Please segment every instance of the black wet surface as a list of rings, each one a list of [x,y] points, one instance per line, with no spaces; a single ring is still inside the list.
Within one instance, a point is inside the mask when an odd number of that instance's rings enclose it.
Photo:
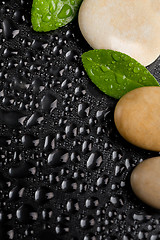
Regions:
[[[55,240],[127,240],[148,239],[153,240],[160,239],[160,216],[158,211],[148,207],[137,199],[132,192],[129,183],[129,179],[132,169],[143,159],[159,155],[160,154],[139,149],[124,141],[119,135],[114,126],[113,115],[116,100],[106,96],[97,89],[91,82],[84,71],[80,57],[82,53],[90,49],[81,35],[78,27],[77,20],[60,29],[47,33],[37,33],[32,30],[30,20],[31,0],[7,0],[0,3],[0,239]],[[156,61],[149,69],[159,81],[160,74],[160,62]]]

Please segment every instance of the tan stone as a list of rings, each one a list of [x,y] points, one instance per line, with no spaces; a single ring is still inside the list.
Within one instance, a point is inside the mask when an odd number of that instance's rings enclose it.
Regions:
[[[152,158],[145,160],[136,167],[135,168],[132,173],[130,179],[132,188],[134,192],[142,201],[151,206],[155,208],[160,209],[160,157],[156,157]]]
[[[149,150],[156,151],[160,151],[160,87],[142,87],[129,92],[120,99],[117,104],[115,110],[114,114],[114,118],[115,124],[120,134],[129,142],[139,147]]]

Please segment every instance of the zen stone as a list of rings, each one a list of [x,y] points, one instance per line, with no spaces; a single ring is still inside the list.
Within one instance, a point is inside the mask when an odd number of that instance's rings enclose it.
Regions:
[[[132,144],[144,149],[155,151],[160,151],[160,87],[143,87],[135,89],[129,92],[120,99],[117,104],[115,109],[114,116],[115,124],[118,130],[122,137]]]
[[[136,167],[135,168],[132,173],[130,179],[132,188],[134,192],[137,196],[139,198],[144,202],[149,205],[155,208],[160,209],[160,157],[155,157],[145,160]]]
[[[160,46],[159,42],[160,36],[160,0],[122,0],[124,1],[116,0],[84,0],[80,8],[79,15],[79,26],[83,36],[93,49],[109,49],[122,52],[130,56],[135,59],[143,65],[147,66],[157,59],[160,53]]]

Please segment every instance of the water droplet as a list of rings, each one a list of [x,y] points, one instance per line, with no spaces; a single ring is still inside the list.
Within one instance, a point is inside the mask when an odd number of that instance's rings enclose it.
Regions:
[[[30,149],[34,148],[39,142],[39,140],[36,141],[38,142],[35,142],[35,137],[31,135],[25,135],[23,136],[22,137],[22,143],[26,149]],[[36,145],[34,144],[36,143]]]
[[[91,170],[92,169],[94,169],[100,167],[102,163],[103,159],[101,153],[100,153],[97,151],[93,153],[92,152],[87,161],[87,168]]]
[[[46,14],[42,17],[42,21],[45,22],[49,22],[50,21],[52,16],[50,14]]]
[[[66,163],[68,161],[69,157],[69,153],[64,149],[60,148],[61,149],[56,149],[55,151],[50,154],[49,153],[48,160],[48,164],[55,167],[57,166],[61,166],[61,165]]]
[[[128,170],[131,166],[130,161],[130,160],[127,158],[125,161],[125,165]]]
[[[79,209],[79,205],[76,199],[69,199],[71,200],[67,201],[66,208],[67,212],[74,213],[78,211]]]
[[[77,61],[78,57],[78,54],[76,50],[71,50],[67,52],[65,56],[66,56],[67,61],[72,62],[73,62]]]
[[[116,82],[121,85],[123,82],[123,77],[121,75],[117,74],[115,75],[116,77]]]
[[[44,151],[49,152],[47,151],[51,150],[55,148],[55,138],[54,140],[53,136],[49,135],[45,137],[44,144],[44,148],[43,146]]]
[[[77,130],[78,132],[77,127],[75,124],[70,124],[72,125],[67,125],[65,128],[65,132],[67,136],[68,137],[73,138],[77,136]]]
[[[71,179],[67,179],[62,182],[61,186],[62,190],[66,191],[67,192],[73,192],[77,190],[77,184],[74,180],[70,178]]]
[[[122,159],[122,155],[123,156],[121,151],[120,150],[118,151],[113,151],[112,154],[112,160],[114,161],[118,161]]]
[[[110,71],[110,68],[106,66],[103,65],[100,67],[101,69],[104,73],[108,71],[109,69]]]
[[[35,202],[36,200],[39,204],[43,204],[54,197],[53,191],[52,193],[49,188],[45,187],[40,187],[36,190],[35,195]]]
[[[8,40],[10,39],[13,38],[13,33],[15,29],[16,31],[16,28],[13,21],[10,19],[6,19],[8,18],[4,19],[2,24],[3,28],[3,34],[7,41]]]
[[[145,75],[148,75],[148,71],[147,68],[144,72]]]
[[[134,67],[133,71],[135,72],[133,73],[137,73],[141,70],[140,69],[139,67]]]
[[[109,82],[114,83],[112,82],[116,82],[116,74],[113,72],[109,72],[108,71],[107,76],[104,80],[105,81],[108,83]]]
[[[18,199],[23,197],[24,192],[25,188],[21,188],[21,187],[17,185],[18,186],[15,186],[11,191],[10,189],[9,195],[9,199],[10,201],[14,201],[18,200]]]
[[[124,55],[123,60],[125,61],[129,61],[130,59],[130,57],[128,55]]]
[[[86,208],[93,209],[97,207],[98,207],[99,203],[99,202],[98,198],[94,197],[93,197],[86,199],[86,200],[85,204]]]
[[[111,197],[110,200],[113,205],[116,205],[117,203],[117,198],[115,197]]]
[[[35,113],[31,115],[27,121],[26,126],[29,127],[30,127],[40,124],[43,119],[43,117],[41,117],[40,113],[36,112]]]
[[[81,228],[86,229],[90,228],[94,226],[95,222],[94,218],[91,216],[87,216],[85,217],[80,220],[80,224]]]
[[[22,15],[22,11],[18,10],[15,11],[13,16],[15,20],[19,23],[22,23],[23,21]]]
[[[83,86],[79,86],[75,88],[75,92],[74,92],[77,97],[80,97],[86,94],[86,91]]]
[[[23,204],[16,212],[16,216],[19,222],[27,224],[30,223],[32,223],[32,221],[36,221],[38,217],[38,215],[36,211],[34,210],[32,206],[27,204]]]
[[[69,17],[73,14],[72,9],[68,4],[65,4],[62,8],[58,15],[58,18],[62,19],[67,18]]]
[[[94,73],[94,69],[90,68],[89,67],[89,72],[92,76],[96,75]]]
[[[108,184],[109,180],[108,176],[104,175],[105,176],[101,177],[98,178],[96,183],[97,187],[104,187]]]
[[[42,111],[43,111],[47,113],[50,111],[52,112],[56,107],[57,109],[57,101],[56,97],[51,94],[47,93],[49,94],[47,94],[43,97],[41,101],[41,105]]]
[[[51,219],[53,214],[53,211],[52,210],[47,208],[48,209],[44,209],[42,212],[42,219],[46,221],[47,220]]]
[[[87,153],[91,151],[92,149],[92,145],[93,145],[91,141],[89,139],[87,142],[87,140],[83,142],[82,147],[82,153],[86,154]]]
[[[92,58],[88,57],[87,56],[87,60],[92,62],[94,60]]]
[[[112,56],[115,61],[117,62],[122,58],[116,53],[112,53]]]
[[[88,116],[89,114],[90,108],[88,103],[82,103],[78,105],[78,115],[83,118]]]

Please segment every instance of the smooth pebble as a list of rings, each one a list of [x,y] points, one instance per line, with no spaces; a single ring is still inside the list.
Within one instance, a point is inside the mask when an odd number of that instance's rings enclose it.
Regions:
[[[146,66],[152,63],[159,56],[160,52],[160,46],[159,42],[160,36],[160,0],[122,0],[124,1],[116,0],[84,0],[80,8],[78,20],[80,29],[84,37],[91,47],[95,49],[109,49],[125,53],[135,59],[143,65]]]
[[[155,208],[160,209],[160,157],[155,157],[145,160],[137,166],[136,166],[131,175],[130,182],[131,180],[131,186],[134,192],[137,196],[140,199],[147,204]]]
[[[160,151],[160,87],[141,87],[129,92],[120,99],[117,104],[115,110],[114,114],[114,118],[115,124],[120,134],[129,142],[141,148],[154,151]]]

